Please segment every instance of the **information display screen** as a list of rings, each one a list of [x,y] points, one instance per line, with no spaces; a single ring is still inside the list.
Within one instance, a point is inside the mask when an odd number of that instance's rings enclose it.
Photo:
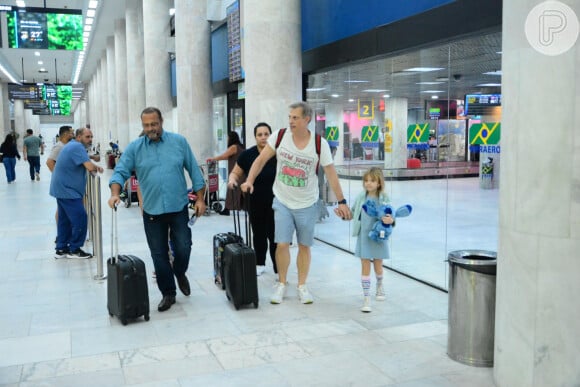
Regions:
[[[494,107],[501,106],[501,94],[467,94],[465,98],[465,115],[486,115],[490,114]]]
[[[8,48],[15,48],[46,49],[57,50],[83,50],[83,18],[81,10],[30,8],[32,7],[22,8],[13,7],[11,11],[6,11],[6,18],[8,41]]]

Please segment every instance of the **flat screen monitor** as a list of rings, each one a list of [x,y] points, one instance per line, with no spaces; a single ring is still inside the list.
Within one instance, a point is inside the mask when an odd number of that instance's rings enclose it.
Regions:
[[[463,101],[453,100],[425,100],[425,119],[455,119],[458,115],[458,106],[462,105]]]
[[[491,115],[495,107],[501,106],[501,94],[467,94],[465,97],[465,115],[475,116],[484,115]]]
[[[34,8],[30,7],[22,8],[13,7],[12,10],[6,12],[6,18],[8,41],[8,48],[15,48],[45,49],[56,50],[83,50],[83,18],[81,10],[58,9],[44,8]]]

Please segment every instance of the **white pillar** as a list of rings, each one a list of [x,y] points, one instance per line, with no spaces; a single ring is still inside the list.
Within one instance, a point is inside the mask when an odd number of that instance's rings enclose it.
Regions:
[[[251,130],[257,122],[266,121],[275,129],[288,126],[288,107],[291,103],[302,100],[301,32],[300,27],[301,23],[300,0],[273,1],[253,0],[243,0],[242,5],[242,26],[243,30],[242,53],[242,61],[245,72],[245,80],[246,102],[245,107],[247,139],[247,146],[256,143]]]
[[[343,140],[344,124],[343,109],[341,104],[327,104],[325,109],[326,117],[326,127],[337,127],[339,134],[339,142],[334,159],[334,164],[342,164],[344,157],[344,147],[345,145]]]
[[[210,50],[210,25],[206,18],[207,6],[205,1],[192,2],[188,0],[175,0],[176,53],[177,110],[177,128],[188,140],[197,159],[201,162],[212,155],[210,145],[211,141],[212,115],[211,65]]]
[[[391,144],[391,152],[385,152],[384,167],[388,169],[393,169],[406,168],[407,152],[408,102],[406,98],[389,98],[385,100],[385,105],[384,120],[389,119],[392,125],[390,132],[392,143]],[[385,132],[385,137],[386,141],[389,132]]]
[[[145,100],[147,106],[153,106],[159,108],[164,117],[164,128],[167,130],[172,130],[172,113],[173,107],[170,92],[170,66],[168,44],[170,38],[169,11],[171,5],[169,0],[150,0],[143,2],[143,19],[144,49],[145,87]]]
[[[101,104],[100,117],[101,124],[99,126],[96,130],[103,134],[107,144],[110,141],[115,141],[116,139],[113,135],[110,124],[109,113],[109,84],[108,80],[109,76],[108,71],[108,63],[106,51],[103,54],[101,61],[100,91],[99,95]]]
[[[14,100],[14,124],[15,132],[19,135],[17,141],[19,149],[22,149],[23,139],[26,132],[24,108],[24,102],[21,100]]]
[[[577,36],[580,0],[566,2],[574,9],[576,15],[560,6],[564,3],[526,0],[512,0],[503,2],[502,83],[502,161],[499,203],[499,241],[496,302],[494,378],[499,387],[526,386],[577,386],[580,381],[580,336],[578,332],[580,310],[578,306],[580,261],[580,129],[580,94],[577,89],[580,82],[580,46],[577,39],[572,47],[557,55],[546,55],[535,49],[532,43],[546,50],[563,48]],[[561,29],[552,29],[551,42],[539,41],[538,27],[550,25],[542,24],[543,15],[559,16],[543,22],[565,21]],[[528,14],[530,26],[536,29],[527,35],[525,27]],[[539,12],[531,12],[535,6],[543,6]]]
[[[119,139],[117,124],[117,88],[115,56],[114,36],[109,36],[107,39],[106,51],[107,65],[107,94],[106,94],[108,127],[111,133],[112,138],[116,143]]]
[[[8,96],[8,87],[6,83],[0,82],[0,125],[2,125],[2,131],[3,135],[0,141],[3,141],[7,134],[11,132],[10,119],[9,101]]]
[[[140,0],[126,0],[126,9],[125,13],[126,23],[127,55],[127,77],[128,113],[128,123],[129,131],[128,138],[131,140],[137,138],[142,131],[140,117],[140,113],[145,107],[145,81],[144,48],[143,23],[143,2]]]
[[[130,141],[128,127],[128,95],[127,72],[127,56],[126,29],[125,20],[115,20],[115,32],[114,36],[115,44],[115,71],[116,83],[115,88],[117,107],[117,133],[121,149],[124,149]]]

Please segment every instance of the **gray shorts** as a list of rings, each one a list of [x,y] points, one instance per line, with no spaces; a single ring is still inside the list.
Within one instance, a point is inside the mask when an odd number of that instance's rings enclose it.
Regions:
[[[298,243],[305,246],[312,246],[314,239],[314,229],[319,211],[317,202],[308,207],[300,209],[290,209],[274,198],[272,207],[274,211],[275,229],[275,243],[291,243],[294,231],[296,231],[297,239]]]

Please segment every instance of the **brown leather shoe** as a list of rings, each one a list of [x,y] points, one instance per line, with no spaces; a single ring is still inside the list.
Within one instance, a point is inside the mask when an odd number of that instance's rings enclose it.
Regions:
[[[182,293],[186,296],[190,296],[191,293],[190,286],[188,279],[185,274],[183,276],[177,277],[178,286]]]
[[[167,295],[162,297],[162,299],[158,306],[158,311],[162,312],[167,310],[170,309],[171,305],[175,304],[175,296],[171,295]]]

